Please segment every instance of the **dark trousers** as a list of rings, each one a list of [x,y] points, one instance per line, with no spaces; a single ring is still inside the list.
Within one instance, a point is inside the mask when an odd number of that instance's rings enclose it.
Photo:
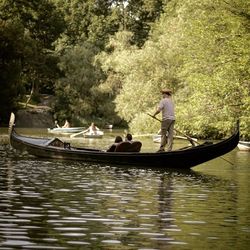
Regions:
[[[166,151],[171,151],[173,146],[173,140],[174,130],[174,126],[175,120],[174,120],[166,119],[168,120],[163,120],[161,124],[161,144],[160,149],[164,149],[167,143],[167,147]]]

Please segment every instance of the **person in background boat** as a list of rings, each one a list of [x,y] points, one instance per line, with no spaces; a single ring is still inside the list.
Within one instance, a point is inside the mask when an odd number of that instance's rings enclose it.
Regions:
[[[129,132],[127,135],[126,133],[125,141],[133,142],[132,141],[132,136]]]
[[[166,144],[167,144],[167,151],[171,151],[173,146],[173,142],[174,126],[175,120],[174,103],[172,99],[172,91],[168,89],[163,89],[161,92],[163,96],[162,100],[160,101],[157,109],[153,115],[153,117],[154,117],[161,112],[162,112],[161,133],[161,142],[160,149],[156,152],[164,152]],[[168,133],[168,137],[166,136]]]
[[[55,120],[55,127],[57,128],[61,128],[59,125],[57,120]]]
[[[66,120],[63,126],[61,127],[64,128],[70,128],[70,124],[67,119]]]
[[[101,130],[93,123],[95,122],[92,122],[88,129],[84,130],[83,133],[85,133],[89,132],[91,134],[97,134],[97,131]]]
[[[97,134],[97,131],[101,130],[94,124],[94,123],[93,121],[88,129],[88,131],[92,134]]]
[[[114,152],[116,147],[119,143],[123,141],[122,137],[120,136],[116,136],[114,143],[111,145],[107,151],[108,152]]]

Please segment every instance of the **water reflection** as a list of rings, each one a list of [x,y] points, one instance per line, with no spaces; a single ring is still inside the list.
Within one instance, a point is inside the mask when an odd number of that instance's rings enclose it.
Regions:
[[[158,169],[96,165],[77,162],[38,159],[25,154],[21,155],[7,145],[0,147],[0,249],[48,249],[169,249],[208,249],[212,248],[221,249],[246,249],[249,243],[250,224],[249,207],[249,172],[244,164],[234,167],[225,165],[221,166],[220,160],[205,164],[203,172],[194,170],[174,171],[170,169]],[[230,157],[237,155],[237,150]]]

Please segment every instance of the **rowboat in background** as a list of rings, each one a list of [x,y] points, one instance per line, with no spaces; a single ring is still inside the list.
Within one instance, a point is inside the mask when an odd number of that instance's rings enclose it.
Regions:
[[[244,141],[239,141],[238,146],[239,150],[244,151],[250,151],[250,142]]]
[[[113,125],[111,124],[106,124],[105,127],[107,129],[112,129],[113,127]]]
[[[12,147],[18,150],[26,151],[30,154],[39,157],[66,160],[76,160],[85,162],[100,163],[111,165],[126,165],[132,167],[136,166],[141,167],[160,168],[189,169],[197,165],[219,157],[229,152],[235,148],[239,141],[239,123],[237,123],[237,127],[232,136],[217,143],[206,143],[191,147],[176,150],[169,152],[139,152],[142,147],[134,147],[134,151],[129,147],[121,147],[122,145],[116,146],[123,149],[123,151],[108,152],[103,150],[90,148],[83,148],[73,147],[68,143],[64,142],[57,138],[48,139],[46,138],[37,138],[24,136],[17,133],[14,128],[15,117],[12,112],[9,125],[9,131],[10,143]],[[129,142],[120,142],[124,144]]]
[[[104,132],[100,130],[98,130],[94,132],[87,132],[82,134],[82,137],[87,138],[102,138],[104,134]]]
[[[84,130],[84,127],[73,127],[65,128],[61,128],[55,127],[57,128],[49,128],[47,129],[48,133],[57,134],[70,134],[79,132]]]

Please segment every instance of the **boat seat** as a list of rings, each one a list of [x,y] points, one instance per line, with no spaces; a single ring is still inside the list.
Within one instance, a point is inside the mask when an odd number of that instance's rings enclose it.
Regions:
[[[115,149],[115,152],[140,152],[140,151],[142,144],[140,141],[135,141],[131,142],[125,141],[126,142],[121,142],[118,144],[117,145]]]
[[[63,141],[61,141],[61,140],[57,138],[54,138],[52,139],[47,142],[46,141],[46,146],[47,146],[62,147],[63,149],[64,145]]]
[[[60,147],[61,148],[70,149],[70,143],[68,143],[64,142],[57,138],[54,138],[52,139],[47,142],[46,141],[46,146]]]

